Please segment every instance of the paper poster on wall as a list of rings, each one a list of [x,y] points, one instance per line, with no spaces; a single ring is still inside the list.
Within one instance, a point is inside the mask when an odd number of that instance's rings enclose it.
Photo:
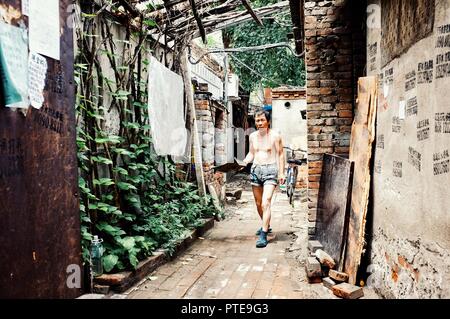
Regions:
[[[48,67],[47,63],[46,58],[38,54],[34,53],[30,53],[29,60],[28,78],[29,84],[29,91],[30,103],[33,107],[38,109],[42,107],[44,100],[43,92],[45,85],[45,81]]]
[[[30,13],[29,18],[30,48],[30,52],[35,52],[60,61],[60,29],[59,0],[41,0],[39,1],[30,1],[29,6]]]
[[[22,15],[29,16],[29,7],[30,1],[28,0],[22,0],[21,3]]]
[[[0,22],[0,76],[1,80],[2,104],[7,107],[28,108],[29,104],[28,97],[28,83],[27,79],[28,61],[28,38],[26,30]]]

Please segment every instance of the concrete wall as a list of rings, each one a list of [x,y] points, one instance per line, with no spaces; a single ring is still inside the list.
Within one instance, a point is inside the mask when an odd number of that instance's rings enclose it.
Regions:
[[[369,281],[383,296],[398,298],[440,298],[450,298],[450,257],[449,252],[450,242],[450,101],[448,97],[450,85],[450,0],[436,0],[434,25],[431,33],[408,48],[398,57],[383,66],[382,59],[386,54],[387,46],[380,44],[389,42],[381,38],[381,25],[377,21],[387,22],[390,12],[381,12],[381,1],[371,1],[373,12],[369,15],[367,67],[368,75],[379,75],[379,100],[373,182],[373,235],[370,254],[372,265]],[[414,24],[420,20],[415,19],[410,21],[401,21],[404,26],[407,22],[411,25],[404,32],[422,28]],[[377,9],[382,15],[377,18]],[[422,11],[416,17],[424,16]],[[386,31],[382,36],[389,36]],[[400,37],[406,36],[401,32]]]
[[[284,142],[284,145],[296,149],[300,148],[306,150],[307,148],[307,131],[306,118],[302,120],[301,111],[306,109],[306,99],[274,99],[272,102],[272,128],[280,132]],[[291,107],[287,108],[284,104],[289,102]]]

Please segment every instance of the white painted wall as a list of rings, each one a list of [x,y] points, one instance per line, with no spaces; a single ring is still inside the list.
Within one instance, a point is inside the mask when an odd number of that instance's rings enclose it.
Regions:
[[[272,102],[272,127],[280,132],[283,139],[284,145],[296,149],[300,148],[306,150],[307,148],[307,128],[306,119],[302,119],[301,110],[306,110],[306,99],[293,100],[275,99]],[[290,108],[285,107],[286,102],[291,103]]]

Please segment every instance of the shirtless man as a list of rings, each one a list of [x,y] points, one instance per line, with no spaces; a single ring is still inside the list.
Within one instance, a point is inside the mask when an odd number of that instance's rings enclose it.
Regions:
[[[271,231],[270,227],[271,213],[271,200],[275,189],[278,183],[283,184],[285,180],[285,159],[282,140],[280,135],[270,129],[270,113],[263,110],[255,113],[255,120],[257,131],[252,133],[249,138],[250,144],[249,152],[244,160],[245,165],[253,161],[251,169],[251,182],[258,213],[262,221],[262,227],[255,233],[260,236],[256,243],[256,247],[261,248],[266,247],[268,243],[267,234]]]

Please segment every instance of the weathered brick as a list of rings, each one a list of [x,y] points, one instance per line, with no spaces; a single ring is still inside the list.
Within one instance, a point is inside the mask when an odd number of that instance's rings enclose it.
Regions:
[[[351,88],[339,88],[336,90],[337,94],[342,95],[354,94],[353,93],[353,89]]]
[[[352,87],[352,82],[351,80],[343,79],[339,79],[339,87]]]
[[[315,88],[319,87],[320,84],[318,80],[311,80],[307,82],[307,86],[310,88]]]
[[[329,272],[329,277],[333,279],[338,282],[347,282],[349,277],[348,274],[331,269]]]
[[[308,141],[308,148],[313,147],[318,147],[320,146],[320,142],[318,141]]]
[[[320,147],[334,147],[336,143],[336,141],[320,141],[319,144],[320,142]]]
[[[308,177],[308,180],[311,182],[320,182],[321,176],[319,175],[312,175]]]
[[[309,88],[307,91],[308,96],[320,95],[320,88]]]
[[[327,253],[323,250],[322,249],[318,249],[315,253],[315,255],[321,264],[331,269],[333,269],[335,266],[335,262],[333,258]]]
[[[336,110],[338,111],[347,110],[351,110],[353,109],[353,105],[350,103],[337,103],[336,106]]]
[[[339,95],[339,101],[342,102],[352,102],[354,97],[353,96],[352,94],[343,94]]]
[[[362,288],[357,286],[351,285],[347,283],[342,283],[332,287],[332,290],[335,295],[342,298],[347,299],[356,299],[360,298],[364,296],[364,293]]]
[[[353,112],[349,110],[341,110],[343,111],[339,111],[339,117],[342,118],[352,118],[353,116]]]
[[[309,188],[312,189],[319,189],[320,185],[320,183],[318,182],[309,182],[308,185]]]
[[[307,24],[316,23],[317,21],[317,17],[308,15],[309,16],[305,16],[304,20],[305,24]],[[316,3],[312,2],[307,3],[309,2],[305,3],[305,9],[306,7],[307,9],[309,4],[309,7],[314,6],[316,5],[314,4]]]
[[[322,127],[322,132],[325,133],[331,133],[336,132],[337,129],[336,126],[324,126],[326,127]]]
[[[328,9],[324,8],[317,8],[317,7],[312,10],[311,15],[316,16],[323,16],[327,14]]]
[[[317,125],[324,125],[325,123],[325,119],[310,119],[312,120],[308,120],[308,125],[316,126]],[[321,104],[310,104],[313,105],[323,105]],[[308,107],[310,106],[309,104]]]
[[[308,134],[308,140],[311,141],[317,141],[332,140],[333,138],[333,134]]]
[[[323,286],[331,290],[333,286],[337,285],[335,284],[337,283],[333,281],[330,277],[325,277],[327,278],[323,278]]]
[[[320,88],[320,95],[330,95],[335,91],[331,88],[327,87],[322,87],[324,88]]]
[[[318,147],[320,148],[315,148],[311,149],[311,154],[317,154],[332,153],[334,152],[334,148],[332,147]]]
[[[310,168],[312,169],[308,169],[308,172],[309,176],[313,176],[315,174],[321,174],[322,170],[321,168]]]
[[[337,81],[335,80],[320,80],[320,86],[323,87],[336,87],[337,85]]]
[[[316,29],[312,29],[310,30],[305,30],[305,36],[307,37],[312,36],[316,36],[317,34],[317,33]]]
[[[324,27],[321,23],[321,28],[317,30],[317,35],[322,36],[330,35],[334,33],[332,28],[328,27]]]
[[[323,103],[313,103],[307,105],[307,110],[310,111],[324,111],[333,110],[333,108],[331,104]],[[312,123],[311,123],[307,123],[311,125],[317,125]],[[324,123],[320,124],[321,125]]]
[[[330,126],[335,124],[336,120],[337,119],[332,118],[329,118],[325,119],[325,125]]]
[[[308,126],[308,130],[307,130],[309,134],[316,134],[321,133],[321,131],[322,127],[320,126]]]
[[[313,210],[309,210],[308,215],[308,221],[310,222],[314,222],[316,221],[317,213],[317,209],[311,209]],[[315,196],[317,196],[316,194]]]
[[[335,148],[335,152],[338,154],[344,153],[345,154],[349,153],[349,147],[338,147],[336,146]]]
[[[341,126],[339,130],[339,132],[344,133],[352,132],[351,131],[351,126]]]
[[[317,199],[316,201],[312,200],[313,201],[309,201],[308,204],[308,208],[317,208]],[[309,220],[312,221],[314,220]]]
[[[323,111],[321,114],[322,117],[336,117],[338,116],[338,112],[336,111]]]
[[[323,164],[323,162],[321,161],[312,161],[308,162],[308,167],[311,168],[322,168]]]
[[[323,274],[322,273],[321,265],[317,259],[313,257],[307,257],[305,265],[306,267],[306,272],[308,277],[319,277]]]
[[[336,96],[325,96],[321,98],[321,101],[325,103],[334,103],[338,101],[338,97]]]
[[[315,226],[315,222],[308,222],[308,234],[310,235],[314,235],[315,233],[316,228]]]
[[[318,249],[323,249],[323,246],[319,241],[315,240],[312,240],[308,241],[308,248],[311,252],[315,253]]]
[[[314,96],[308,95],[307,98],[307,103],[318,103],[320,100],[319,96]]]

